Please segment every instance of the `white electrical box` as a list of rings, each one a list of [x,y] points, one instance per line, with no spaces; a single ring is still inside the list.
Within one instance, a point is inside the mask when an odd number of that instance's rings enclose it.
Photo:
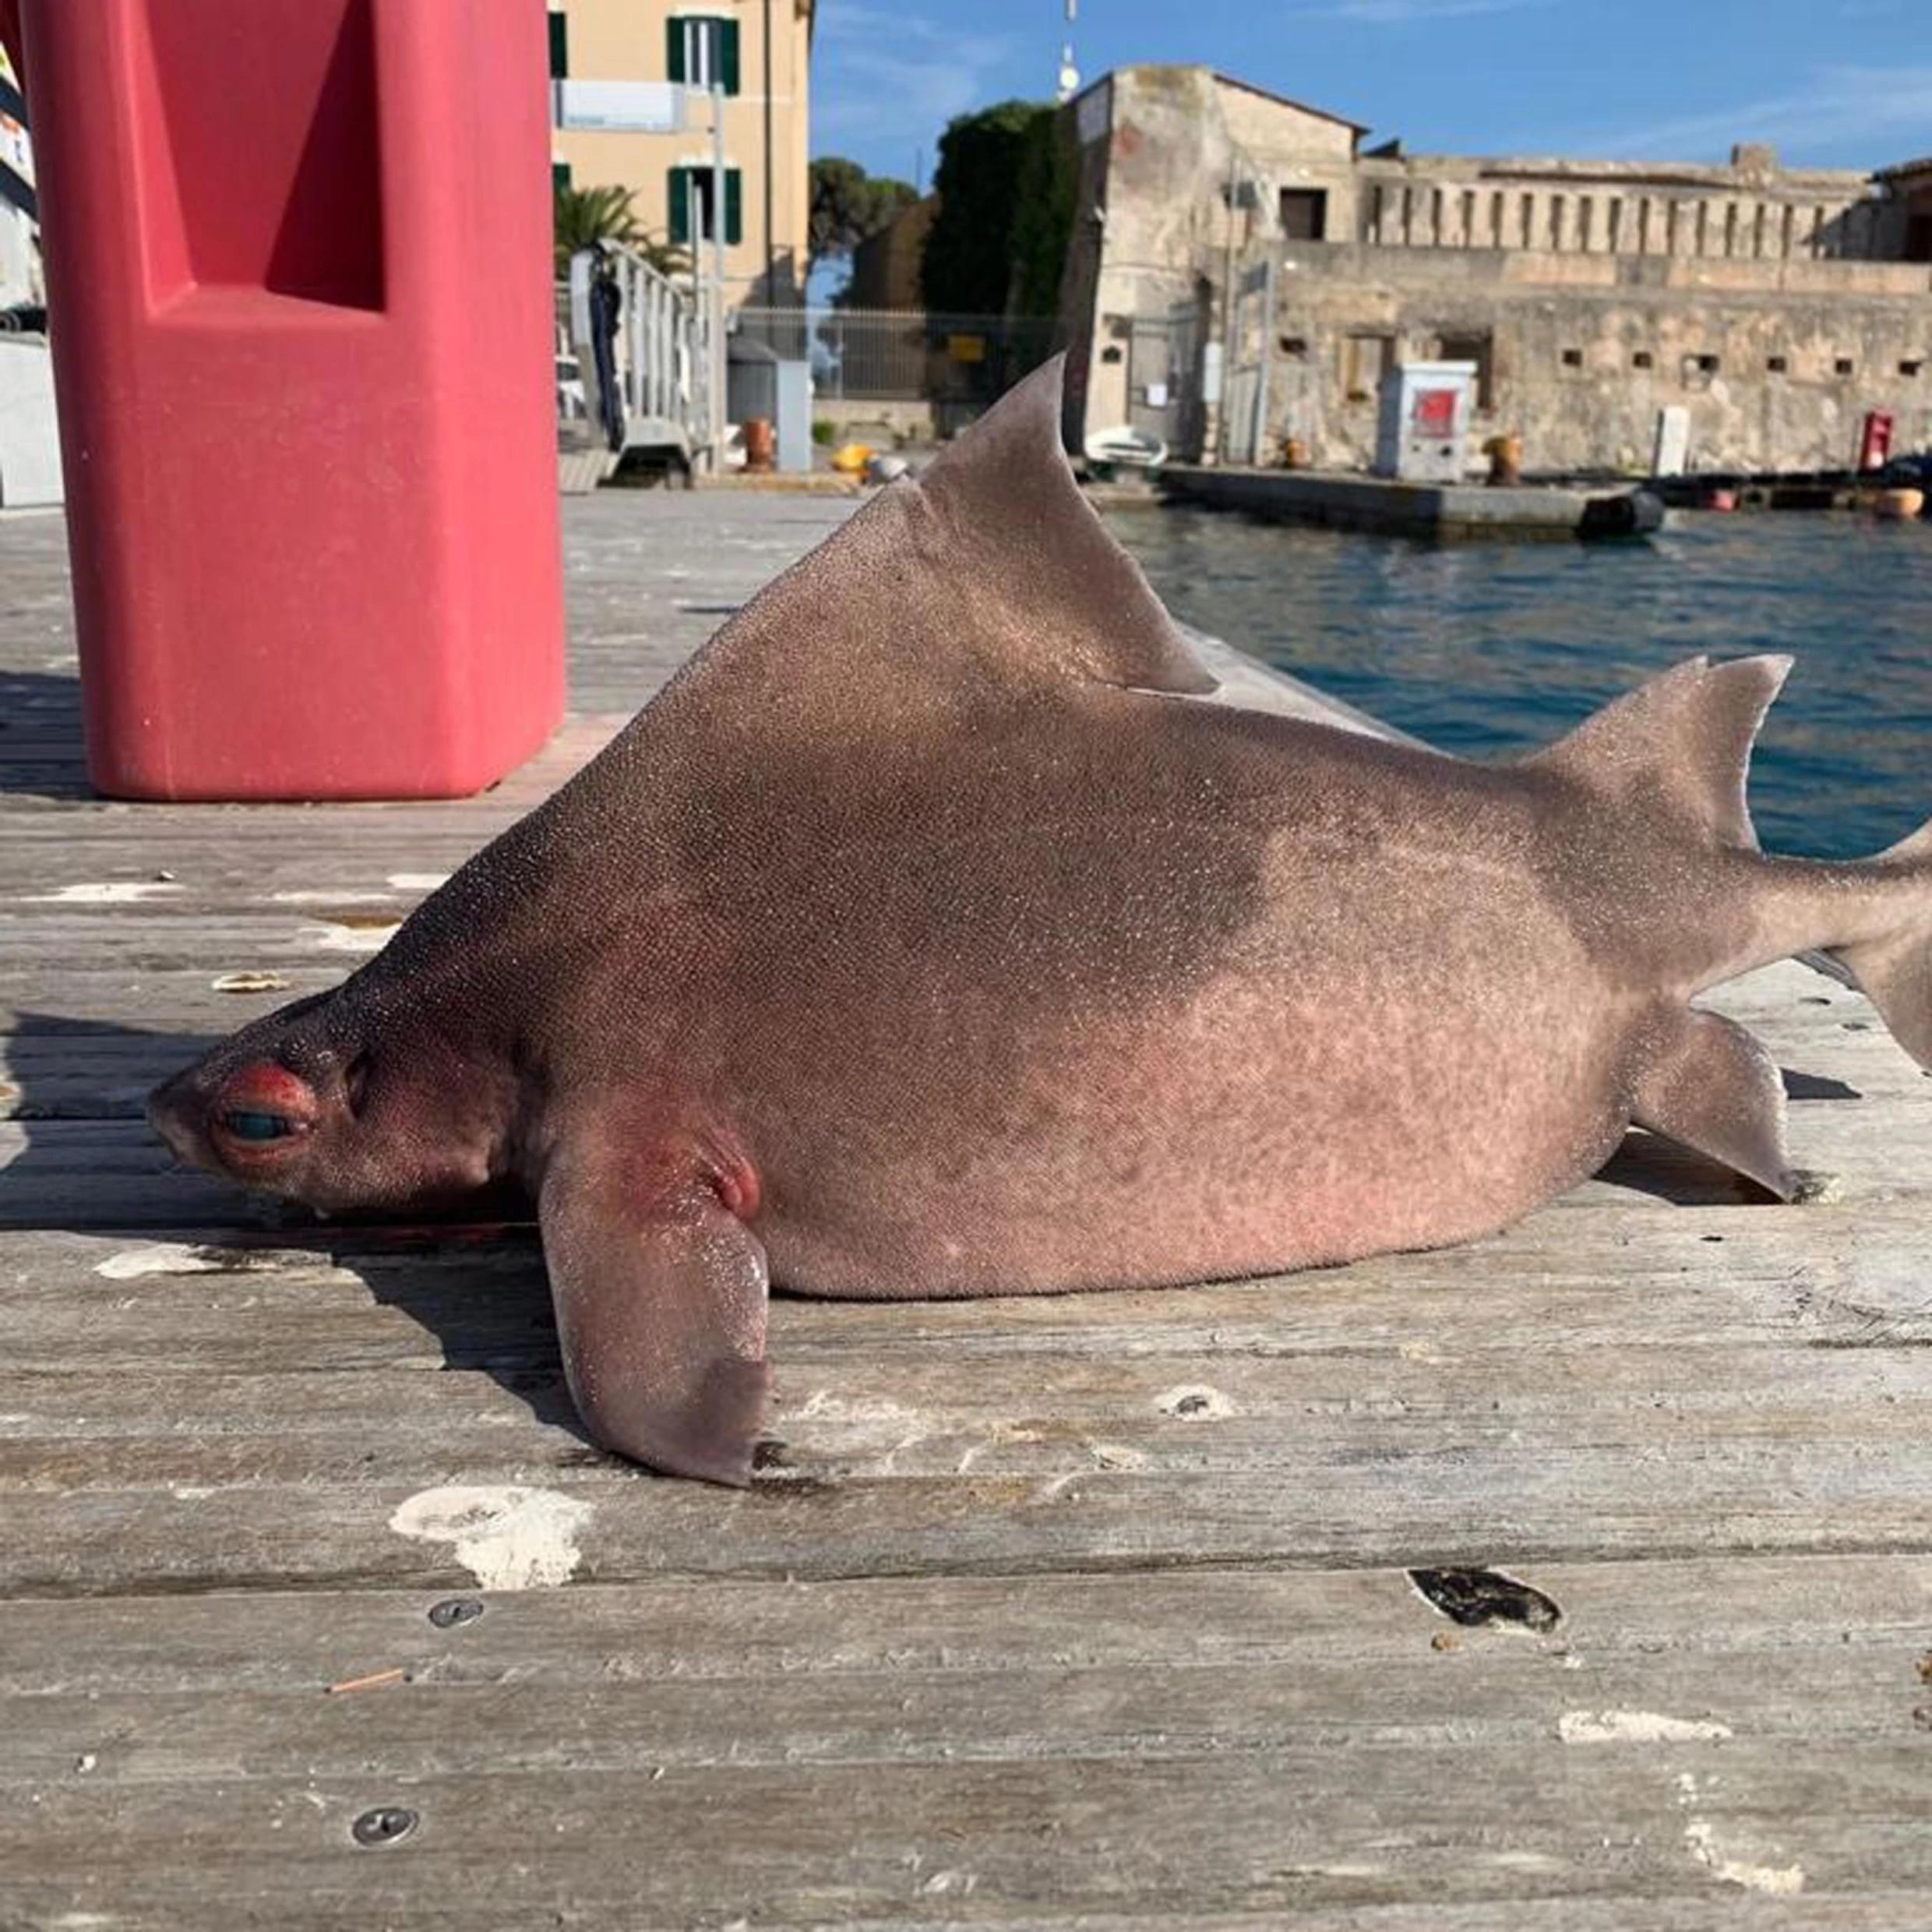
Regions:
[[[1466,445],[1476,388],[1477,366],[1473,361],[1407,363],[1390,369],[1384,376],[1380,397],[1375,473],[1404,481],[1453,483],[1462,481],[1467,467]]]

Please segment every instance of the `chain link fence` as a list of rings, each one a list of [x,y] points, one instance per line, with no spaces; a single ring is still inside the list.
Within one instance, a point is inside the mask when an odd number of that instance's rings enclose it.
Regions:
[[[767,345],[782,358],[809,360],[818,399],[929,402],[940,409],[975,414],[1046,359],[1054,349],[1054,319],[940,314],[915,310],[748,307],[738,311],[732,325],[740,333]]]

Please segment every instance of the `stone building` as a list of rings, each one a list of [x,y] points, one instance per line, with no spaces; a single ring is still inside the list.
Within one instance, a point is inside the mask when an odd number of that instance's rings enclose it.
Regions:
[[[1724,167],[1404,154],[1395,143],[1363,152],[1359,126],[1197,68],[1116,69],[1069,105],[1081,185],[1063,302],[1073,358],[1077,432],[1130,422],[1161,433],[1178,452],[1274,463],[1292,437],[1320,467],[1362,468],[1372,457],[1380,375],[1398,361],[1471,361],[1479,371],[1472,467],[1488,434],[1521,432],[1532,468],[1647,469],[1661,408],[1687,410],[1694,467],[1768,470],[1842,466],[1855,460],[1866,412],[1891,412],[1899,448],[1932,445],[1932,158],[1869,174],[1781,167],[1769,147],[1740,145]],[[1215,361],[1225,363],[1220,407],[1204,401]]]
[[[724,227],[728,304],[785,304],[800,298],[805,275],[809,203],[808,105],[815,0],[549,0],[550,62],[553,98],[552,167],[555,179],[581,188],[617,185],[628,189],[638,222],[651,233],[707,254],[720,221]],[[715,83],[724,93],[725,164],[722,209],[714,209],[714,144],[708,91]]]

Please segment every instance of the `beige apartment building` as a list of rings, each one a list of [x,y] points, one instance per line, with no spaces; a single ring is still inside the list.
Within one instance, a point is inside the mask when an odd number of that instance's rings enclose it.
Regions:
[[[809,87],[815,0],[552,0],[549,19],[553,105],[552,165],[557,179],[581,189],[613,184],[629,189],[638,221],[650,231],[707,256],[721,220],[725,242],[728,306],[802,300],[809,222]],[[714,207],[713,87],[722,88],[725,165],[722,209]]]

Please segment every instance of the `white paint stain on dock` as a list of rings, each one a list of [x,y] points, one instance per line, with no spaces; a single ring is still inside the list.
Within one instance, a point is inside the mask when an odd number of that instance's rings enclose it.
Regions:
[[[245,994],[269,992],[287,989],[291,983],[280,974],[263,971],[238,971],[220,975],[210,982],[210,989],[222,993]]]
[[[1692,1857],[1721,1882],[1768,1895],[1791,1895],[1803,1891],[1807,1878],[1800,1865],[1775,1867],[1736,1857],[1718,1844],[1715,1828],[1707,1819],[1693,1815],[1684,1825],[1683,1838]],[[1684,1807],[1694,1804],[1699,1794],[1695,1775],[1684,1772],[1677,1777],[1678,1803]]]
[[[560,1585],[568,1580],[581,1558],[576,1538],[593,1514],[591,1506],[558,1492],[514,1486],[445,1486],[418,1493],[404,1501],[390,1518],[390,1530],[415,1540],[453,1544],[455,1557],[484,1588],[510,1590]]]
[[[21,895],[21,904],[115,904],[136,903],[156,897],[179,893],[184,889],[175,883],[150,880],[77,883],[49,893]]]
[[[304,928],[303,937],[321,950],[369,954],[380,950],[398,929],[399,922],[384,922],[378,924],[351,925],[329,922]]]
[[[119,1251],[97,1264],[93,1272],[106,1279],[120,1281],[154,1276],[220,1271],[229,1263],[201,1248],[172,1242],[156,1242]]]
[[[396,896],[392,891],[383,890],[350,890],[337,887],[284,890],[268,894],[270,902],[280,904],[354,904],[387,901]]]
[[[1683,1835],[1694,1857],[1721,1881],[1764,1895],[1788,1895],[1803,1891],[1806,1877],[1800,1866],[1773,1867],[1740,1860],[1726,1855],[1715,1844],[1714,1828],[1707,1821],[1694,1817],[1686,1824]]]
[[[1733,1736],[1731,1728],[1718,1722],[1685,1719],[1645,1711],[1613,1709],[1598,1711],[1571,1711],[1558,1718],[1558,1734],[1564,1743],[1574,1743],[1718,1741]]]

